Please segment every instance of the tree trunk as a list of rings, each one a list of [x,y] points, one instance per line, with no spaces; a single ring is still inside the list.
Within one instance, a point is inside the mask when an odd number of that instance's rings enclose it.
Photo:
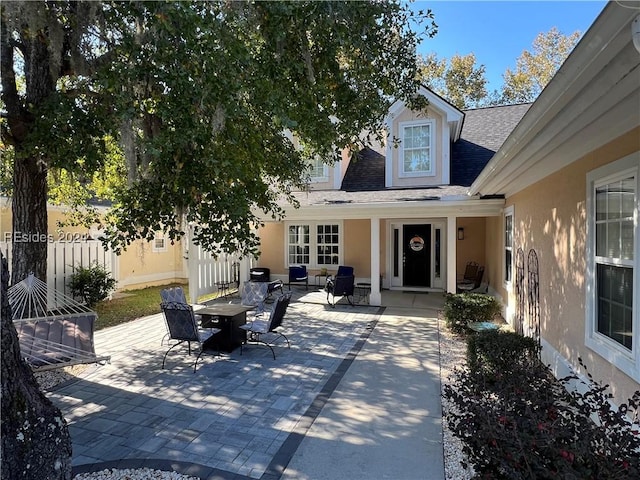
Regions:
[[[1,409],[2,413],[1,432],[2,450],[0,471],[2,480],[69,480],[71,476],[71,442],[67,424],[60,411],[41,392],[30,368],[22,359],[20,355],[18,338],[11,316],[7,293],[8,285],[8,272],[6,260],[0,252],[1,288]]]
[[[15,150],[13,174],[14,188],[12,207],[13,247],[11,285],[15,284],[24,279],[30,272],[46,283],[48,228],[46,203],[47,199],[47,153],[45,149],[31,149],[27,152],[24,147],[32,131],[37,111],[55,91],[55,79],[52,75],[52,59],[48,48],[49,40],[46,36],[47,29],[36,32],[23,27],[20,43],[25,65],[26,94],[23,102],[16,86],[13,43],[15,39],[7,23],[9,14],[7,9],[16,5],[8,4],[2,8],[2,18],[0,34],[4,48],[0,51],[1,61],[2,98],[6,107],[7,128],[3,130],[3,140],[13,145]],[[45,3],[30,3],[30,9],[22,14],[35,18],[47,11]]]
[[[28,158],[20,159],[18,150],[16,147],[16,159],[14,163],[14,193],[12,202],[13,244],[11,285],[15,284],[21,281],[31,273],[44,282],[47,282],[47,251],[49,238],[48,233],[47,196],[47,176],[46,169],[39,165],[38,158]]]

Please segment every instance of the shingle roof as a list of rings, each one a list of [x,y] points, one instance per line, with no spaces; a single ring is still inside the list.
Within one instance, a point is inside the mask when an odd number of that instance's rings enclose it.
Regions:
[[[320,205],[368,204],[396,202],[410,202],[431,200],[437,201],[449,198],[454,199],[466,198],[467,187],[457,186],[435,186],[433,187],[393,189],[382,189],[374,191],[316,190],[296,193],[296,197],[301,206]],[[287,204],[283,199],[282,204]]]
[[[358,155],[351,161],[343,179],[342,186],[342,190],[347,191],[373,191],[385,189],[385,157],[372,149],[366,147],[358,153]]]
[[[465,111],[465,117],[460,139],[452,145],[451,158],[451,186],[470,186],[526,112],[531,104],[514,105],[490,107]],[[350,163],[344,177],[341,190],[348,192],[380,191],[385,189],[385,157],[371,149],[365,148],[360,152],[357,160]],[[336,194],[335,190],[332,195]]]
[[[451,158],[451,181],[452,185],[470,186],[524,115],[531,105],[529,102],[524,104],[490,107],[465,111],[465,118],[460,139],[452,145]]]

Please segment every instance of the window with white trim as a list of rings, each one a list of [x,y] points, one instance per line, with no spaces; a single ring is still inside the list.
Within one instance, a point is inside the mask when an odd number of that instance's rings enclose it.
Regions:
[[[310,160],[310,174],[311,182],[319,183],[322,182],[327,182],[329,179],[329,171],[328,166],[321,157],[317,156]]]
[[[640,327],[638,317],[638,289],[633,286],[638,284],[638,160],[636,155],[605,166],[588,174],[588,227],[587,324],[587,345],[636,380],[640,379]]]
[[[309,225],[288,225],[288,243],[287,247],[288,253],[288,264],[291,265],[309,264],[310,256],[310,229]]]
[[[339,226],[335,224],[319,224],[316,228],[317,235],[316,238],[316,263],[323,266],[338,265],[339,259],[340,244],[339,231]]]
[[[511,284],[513,277],[513,240],[514,218],[514,207],[510,206],[504,210],[503,218],[504,232],[503,230],[504,252],[504,259],[503,264],[504,272],[503,279],[505,284],[507,285]]]
[[[433,154],[433,145],[434,121],[420,121],[418,122],[409,122],[400,124],[401,143],[402,150],[400,156],[400,176],[417,176],[434,175]]]
[[[341,223],[310,222],[302,224],[291,223],[287,225],[287,257],[288,265],[298,265],[302,264],[312,268],[336,266],[340,264],[341,258],[342,240],[341,233],[342,227]]]
[[[154,252],[163,252],[167,251],[166,236],[164,232],[160,231],[156,231],[154,235],[152,250]]]

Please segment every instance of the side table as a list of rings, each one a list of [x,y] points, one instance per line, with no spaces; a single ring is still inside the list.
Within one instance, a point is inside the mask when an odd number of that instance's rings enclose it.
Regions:
[[[362,282],[360,283],[356,283],[355,287],[357,292],[357,298],[356,302],[359,303],[362,301],[366,301],[367,305],[369,302],[369,297],[371,290],[371,283]]]
[[[315,275],[315,285],[318,286],[324,286],[326,283],[327,277],[332,275],[327,272],[328,273],[322,274],[320,273]],[[324,277],[324,282],[322,283],[319,282],[322,280],[320,279]]]
[[[217,281],[219,282],[215,282],[215,284],[221,297],[225,297],[225,298],[230,295],[230,283],[232,282],[226,281]]]

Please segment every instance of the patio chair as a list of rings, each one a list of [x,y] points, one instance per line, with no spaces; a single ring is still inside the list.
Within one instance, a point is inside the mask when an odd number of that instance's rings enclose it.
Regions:
[[[162,289],[160,292],[161,300],[162,303],[179,303],[187,305],[188,303],[183,288],[179,286]],[[161,340],[161,345],[163,345],[165,340],[170,336],[168,330]],[[200,324],[202,319],[201,315],[195,314],[195,317],[198,324]]]
[[[253,343],[265,345],[270,349],[274,359],[276,358],[274,350],[272,346],[277,339],[281,337],[285,339],[287,343],[287,347],[290,348],[290,343],[287,337],[282,333],[275,330],[282,325],[282,321],[285,314],[291,298],[291,293],[289,292],[282,295],[277,298],[269,315],[269,319],[260,318],[260,316],[256,316],[250,321],[239,327],[247,332],[247,338],[245,343]],[[263,341],[263,337],[270,334],[275,335],[271,342]],[[242,344],[241,346],[241,355],[242,353]]]
[[[181,303],[188,304],[186,296],[182,287],[178,286],[179,287],[172,287],[163,289],[159,292],[163,303]]]
[[[336,276],[345,276],[354,275],[354,267],[348,266],[340,265],[336,274]]]
[[[250,269],[250,281],[255,282],[265,282],[268,284],[268,288],[267,295],[265,301],[266,303],[273,302],[273,293],[279,291],[279,295],[283,294],[283,288],[284,282],[279,279],[271,281],[270,276],[270,269],[265,267],[254,267]]]
[[[457,293],[466,292],[471,292],[479,288],[481,284],[484,273],[485,268],[483,266],[479,266],[477,269],[473,278],[466,279],[462,282],[457,284]]]
[[[347,298],[348,303],[354,306],[353,299],[355,283],[355,275],[337,275],[334,277],[328,277],[325,289],[327,292],[327,302],[334,308],[336,303],[335,297],[340,296]]]
[[[289,266],[289,273],[288,286],[291,291],[291,283],[305,283],[305,289],[308,290],[308,275],[306,267],[307,266],[302,265],[298,266]]]
[[[264,304],[269,292],[269,282],[255,281],[246,281],[243,285],[241,296],[241,304],[247,306],[256,306],[255,313],[260,314],[264,312]]]
[[[462,289],[468,288],[468,285],[473,284],[477,275],[478,270],[479,266],[477,262],[471,262],[467,263],[462,279],[458,279],[456,286],[459,293]]]
[[[267,296],[264,303],[271,303],[274,301],[273,296],[274,292],[279,292],[279,295],[285,294],[283,290],[284,283],[282,280],[278,279],[279,280],[268,281],[268,287]]]
[[[211,328],[203,329],[199,328],[192,307],[186,303],[174,302],[166,302],[161,304],[161,308],[164,316],[168,331],[169,341],[173,340],[178,341],[165,353],[162,364],[164,370],[166,359],[170,351],[179,345],[187,342],[188,348],[188,354],[191,355],[191,343],[193,342],[198,344],[200,348],[198,355],[194,363],[194,373],[195,373],[198,361],[203,352],[204,343],[222,330],[216,328]]]

